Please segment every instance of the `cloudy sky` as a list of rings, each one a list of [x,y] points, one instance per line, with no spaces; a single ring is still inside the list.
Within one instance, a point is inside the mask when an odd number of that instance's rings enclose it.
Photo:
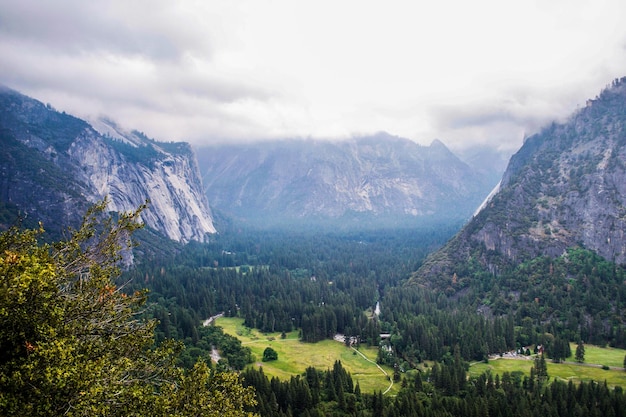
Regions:
[[[81,117],[106,115],[127,128],[141,130],[158,140],[185,140],[195,143],[301,137],[340,138],[383,131],[427,144],[437,138],[456,150],[478,143],[512,151],[521,145],[523,137],[551,120],[565,117],[599,93],[613,78],[626,76],[626,3],[622,0],[472,0],[404,1],[334,0],[299,1],[291,0],[107,0],[0,0],[0,82],[58,108]]]

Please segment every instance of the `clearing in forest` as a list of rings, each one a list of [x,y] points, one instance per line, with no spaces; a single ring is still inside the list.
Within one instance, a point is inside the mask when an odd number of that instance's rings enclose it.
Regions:
[[[237,337],[243,345],[250,348],[255,358],[254,367],[263,367],[263,372],[269,377],[275,376],[285,380],[295,375],[303,374],[306,368],[311,366],[321,370],[332,369],[334,362],[339,360],[344,368],[350,373],[355,384],[358,382],[362,392],[385,391],[389,388],[390,382],[387,375],[383,374],[375,362],[378,351],[376,347],[366,347],[362,346],[359,350],[363,356],[343,344],[333,340],[325,340],[315,343],[304,343],[299,340],[297,330],[286,334],[285,339],[281,338],[281,333],[262,333],[258,330],[245,327],[241,318],[232,318],[222,317],[215,320],[215,325],[222,327],[224,332]],[[272,347],[278,354],[278,360],[269,362],[262,362],[263,352],[266,347]],[[395,394],[400,384],[394,384],[388,394]],[[389,376],[393,375],[393,369],[385,366],[382,367]],[[364,360],[364,356],[371,361]]]

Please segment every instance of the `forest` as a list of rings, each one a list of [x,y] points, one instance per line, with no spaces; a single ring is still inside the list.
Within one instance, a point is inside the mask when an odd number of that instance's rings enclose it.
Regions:
[[[626,412],[626,400],[622,386],[610,386],[604,381],[567,382],[550,376],[545,361],[559,362],[571,355],[569,342],[578,343],[576,360],[584,362],[583,343],[624,347],[624,269],[582,248],[573,248],[560,258],[538,258],[493,276],[467,265],[471,278],[462,294],[449,295],[445,287],[409,285],[408,278],[429,252],[445,242],[451,231],[430,229],[358,233],[354,235],[253,232],[213,236],[212,242],[191,244],[161,259],[138,259],[134,266],[122,271],[118,268],[123,257],[117,244],[135,230],[137,213],[102,220],[102,205],[90,210],[83,225],[65,241],[41,243],[42,229],[22,230],[15,228],[0,234],[0,269],[4,282],[0,290],[0,412],[4,415],[140,415],[381,416],[524,416],[538,413],[553,416],[623,416]],[[362,345],[378,347],[377,361],[395,370],[389,377],[401,387],[391,396],[380,391],[365,392],[338,360],[330,369],[309,369],[286,380],[266,376],[249,349],[218,326],[204,324],[205,320],[219,314],[242,319],[247,326],[262,332],[298,332],[301,343],[314,343],[340,333]],[[469,375],[469,362],[488,361],[491,355],[514,350],[536,356],[528,362],[528,372]],[[214,365],[210,356],[216,348],[222,358]],[[264,355],[264,360],[277,360],[276,355]]]
[[[536,375],[507,375],[503,378],[486,375],[476,380],[466,378],[468,361],[486,361],[490,355],[511,351],[536,351],[540,345],[546,359],[558,362],[571,355],[569,341],[590,343],[601,346],[626,347],[624,315],[626,296],[624,268],[579,247],[558,258],[540,257],[494,276],[468,263],[466,275],[471,277],[462,293],[449,296],[445,287],[409,285],[407,279],[427,255],[449,237],[449,231],[391,231],[345,235],[249,231],[235,235],[217,236],[209,244],[191,244],[171,259],[139,265],[121,277],[133,287],[150,289],[150,314],[158,320],[157,340],[182,339],[187,347],[181,358],[187,367],[199,358],[208,358],[213,345],[223,353],[218,368],[242,371],[244,384],[256,387],[260,415],[449,415],[523,415],[518,406],[560,409],[562,397],[550,399],[548,392],[567,391],[569,409],[565,415],[590,415],[592,396],[605,396],[612,407],[624,400],[621,389],[602,386],[602,382],[572,386],[558,381],[537,381]],[[402,371],[393,376],[403,383],[401,393],[393,400],[378,393],[360,393],[347,376],[337,377],[324,373],[337,371],[312,370],[287,382],[268,378],[248,365],[252,360],[249,350],[214,326],[202,327],[202,321],[219,313],[243,318],[245,325],[263,332],[288,332],[298,329],[301,341],[313,343],[339,333],[356,339],[358,344],[379,347],[378,362]],[[413,371],[426,361],[437,364],[424,373]],[[337,387],[336,378],[342,379],[343,394]],[[376,303],[380,305],[380,315],[373,314]],[[381,333],[390,334],[390,338],[380,339]]]
[[[602,346],[626,347],[623,317],[626,299],[626,288],[622,285],[626,277],[624,269],[582,248],[573,248],[565,255],[555,259],[543,257],[522,264],[497,276],[477,270],[462,296],[448,297],[444,288],[407,285],[406,280],[428,252],[446,239],[445,232],[439,235],[405,231],[351,236],[250,233],[234,238],[217,238],[210,245],[192,244],[170,260],[142,264],[122,276],[136,288],[149,288],[152,315],[160,321],[157,332],[159,338],[176,338],[195,346],[200,340],[200,325],[203,320],[218,313],[245,318],[246,326],[267,332],[288,332],[298,328],[302,341],[313,342],[332,337],[337,333],[357,337],[360,343],[378,347],[381,333],[390,333],[391,337],[383,342],[392,346],[394,355],[390,360],[409,368],[423,360],[439,360],[458,343],[464,360],[482,360],[488,355],[536,345],[544,346],[547,354],[562,341],[582,341]],[[373,307],[379,302],[381,314],[373,318]]]

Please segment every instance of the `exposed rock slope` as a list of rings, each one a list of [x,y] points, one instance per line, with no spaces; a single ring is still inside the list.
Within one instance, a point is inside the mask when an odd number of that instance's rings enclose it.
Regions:
[[[467,219],[493,186],[450,152],[443,143],[436,141],[426,148],[411,141],[382,133],[375,136],[338,142],[306,140],[282,141],[242,145],[222,145],[198,149],[197,154],[208,196],[214,208],[256,224],[299,222],[325,222],[340,221],[344,224],[371,225],[400,224],[433,218],[449,220]]]
[[[139,132],[125,132],[110,121],[94,121],[97,130],[85,121],[56,111],[50,107],[7,88],[0,88],[0,140],[2,147],[0,154],[0,201],[6,222],[11,216],[7,214],[19,211],[35,219],[42,220],[47,229],[57,231],[63,226],[76,223],[88,205],[106,197],[110,199],[109,210],[120,212],[135,209],[147,199],[151,202],[148,209],[142,215],[142,220],[151,228],[176,241],[205,240],[206,234],[215,232],[193,152],[187,143],[159,143],[147,138]]]
[[[476,265],[496,274],[499,269],[540,255],[559,256],[569,247],[579,245],[595,251],[606,259],[626,264],[626,78],[615,82],[563,124],[554,123],[528,139],[510,161],[497,192],[459,233],[444,248],[430,256],[413,278],[413,282],[425,283],[434,281],[461,287],[463,278]]]

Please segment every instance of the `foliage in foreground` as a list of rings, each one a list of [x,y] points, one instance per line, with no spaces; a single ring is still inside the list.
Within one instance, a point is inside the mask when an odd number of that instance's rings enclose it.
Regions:
[[[167,341],[154,348],[155,321],[138,319],[146,296],[143,291],[128,295],[114,284],[122,251],[121,243],[130,244],[130,234],[139,227],[137,221],[143,207],[134,213],[122,214],[116,222],[110,218],[101,221],[106,205],[105,201],[89,210],[79,230],[72,231],[69,239],[50,245],[39,244],[38,239],[44,230],[21,230],[14,228],[0,234],[0,415],[66,416],[137,416],[141,415],[162,416],[241,416],[253,414],[245,410],[255,404],[254,391],[241,385],[235,374],[215,372],[203,361],[186,371],[176,365],[180,344]]]

